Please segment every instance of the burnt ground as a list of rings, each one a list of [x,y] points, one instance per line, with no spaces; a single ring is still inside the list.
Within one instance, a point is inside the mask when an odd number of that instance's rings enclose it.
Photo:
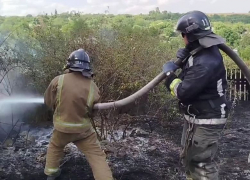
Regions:
[[[221,139],[219,154],[221,166],[220,172],[222,179],[230,179],[245,180],[250,179],[250,163],[248,163],[248,156],[250,152],[250,102],[244,102],[235,109],[235,113],[231,122],[228,122],[228,128],[224,131],[224,135]]]
[[[172,122],[168,122],[163,125],[155,120],[144,122],[137,122],[128,130],[126,138],[113,143],[104,140],[102,144],[107,154],[109,164],[112,169],[114,175],[117,180],[180,180],[185,179],[183,173],[183,169],[179,161],[180,143],[182,128],[182,120]],[[250,179],[250,165],[247,161],[250,150],[250,144],[249,140],[250,136],[250,102],[237,106],[233,118],[229,123],[221,139],[220,147],[218,152],[220,168],[220,180],[245,180]],[[26,145],[27,141],[24,141],[23,138],[19,138],[14,147],[0,148],[0,179],[5,180],[16,180],[20,179],[31,180],[41,180],[46,178],[43,172],[46,150],[51,132],[51,128],[38,128],[29,133],[37,140],[33,145]],[[62,176],[57,179],[66,180],[93,180],[91,170],[84,156],[78,152],[74,145],[68,145],[65,149],[65,157],[62,162]],[[28,136],[23,132],[21,136]],[[121,134],[118,130],[117,137]],[[28,138],[32,141],[32,137]]]

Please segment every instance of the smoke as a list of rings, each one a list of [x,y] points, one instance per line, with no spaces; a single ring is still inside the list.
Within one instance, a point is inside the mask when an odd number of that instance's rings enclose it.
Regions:
[[[0,140],[4,140],[7,136],[11,137],[11,134],[15,134],[18,133],[18,129],[23,130],[28,128],[28,126],[23,126],[29,117],[36,113],[36,109],[40,106],[39,103],[32,103],[32,98],[28,99],[28,102],[21,102],[20,99],[11,98],[11,100],[8,99],[0,101]],[[22,100],[26,99],[28,98],[22,98]],[[37,99],[34,100],[37,101]]]
[[[0,46],[0,142],[7,138],[11,138],[24,130],[28,129],[35,124],[38,120],[38,118],[42,119],[44,111],[43,99],[43,95],[39,94],[30,80],[26,75],[26,67],[22,64],[23,60],[23,54],[30,50],[26,46],[25,41],[13,38],[12,36],[7,37],[10,32],[0,32],[0,45],[6,38],[6,41]]]
[[[15,67],[15,65],[11,64],[0,70],[0,80],[2,79],[0,86],[0,142],[7,138],[12,137],[12,134],[16,136],[17,133],[23,130],[29,126],[23,126],[27,121],[31,122],[35,120],[35,116],[36,112],[39,107],[43,106],[44,101],[42,96],[36,93],[35,90],[29,87],[29,81],[25,77],[22,72],[22,68],[18,67]],[[14,68],[9,71],[8,72],[8,68],[13,65]]]

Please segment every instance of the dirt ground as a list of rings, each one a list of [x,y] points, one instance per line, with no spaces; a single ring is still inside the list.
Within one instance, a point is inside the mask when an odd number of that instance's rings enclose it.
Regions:
[[[128,136],[114,143],[110,143],[107,141],[103,141],[102,144],[107,154],[109,164],[112,169],[114,176],[117,180],[184,180],[183,168],[179,160],[181,132],[182,132],[182,120],[161,124],[156,120],[146,121],[142,121],[135,123],[127,132]],[[220,147],[218,153],[220,168],[220,180],[245,180],[250,179],[250,165],[247,161],[250,150],[250,103],[246,102],[236,107],[233,119],[228,123],[228,127],[221,138],[220,142]],[[36,140],[35,144],[24,147],[25,142],[20,138],[17,142],[14,147],[4,148],[0,147],[0,180],[16,180],[20,179],[31,180],[41,180],[46,178],[43,172],[46,150],[52,129],[50,128],[39,128],[33,130],[32,134]],[[78,152],[74,145],[68,145],[65,149],[65,156],[62,162],[62,174],[59,180],[94,180],[89,166],[84,156]],[[21,135],[25,136],[25,132]]]

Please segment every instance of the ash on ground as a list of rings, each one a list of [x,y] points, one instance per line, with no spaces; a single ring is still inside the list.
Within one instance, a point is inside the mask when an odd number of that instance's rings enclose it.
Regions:
[[[146,123],[142,121],[133,124],[126,132],[126,137],[122,138],[123,132],[122,128],[116,132],[117,141],[111,143],[107,140],[102,141],[101,144],[107,155],[108,162],[113,172],[114,176],[117,180],[185,180],[184,171],[179,158],[181,148],[180,143],[183,120],[177,120],[173,122],[166,122],[163,126],[158,120],[153,120]],[[16,180],[20,179],[31,180],[44,180],[46,177],[43,172],[45,162],[47,146],[53,130],[51,126],[50,128],[36,128],[29,132],[23,131],[12,147],[8,147],[8,143],[0,146],[0,179],[5,180]],[[218,152],[220,168],[220,179],[225,180],[230,180],[234,179],[241,180],[246,180],[250,179],[250,166],[247,161],[250,150],[250,144],[249,140],[250,136],[250,103],[245,103],[236,107],[234,117],[228,124],[220,141],[220,147]],[[84,155],[79,152],[74,144],[68,144],[64,150],[65,154],[61,164],[62,173],[59,179],[64,180],[94,180],[91,170],[86,160]]]

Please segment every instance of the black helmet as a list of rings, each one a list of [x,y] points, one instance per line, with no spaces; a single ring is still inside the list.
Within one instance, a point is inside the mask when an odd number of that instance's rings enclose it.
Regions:
[[[208,18],[203,12],[197,11],[192,11],[187,13],[179,19],[177,25],[176,30],[186,35],[189,42],[192,42],[201,38],[207,35],[212,33],[212,30],[210,22]]]
[[[82,74],[89,74],[89,76],[91,76],[93,75],[92,70],[90,65],[91,63],[89,56],[83,49],[79,49],[71,53],[67,61],[67,64],[65,69],[68,69],[72,71],[85,72]]]

